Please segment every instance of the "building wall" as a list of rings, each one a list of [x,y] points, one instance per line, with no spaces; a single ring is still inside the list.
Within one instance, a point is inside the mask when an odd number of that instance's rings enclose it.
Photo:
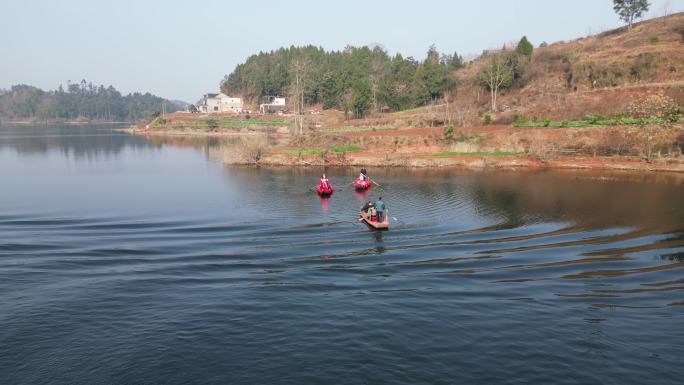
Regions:
[[[209,113],[219,113],[226,112],[241,113],[243,108],[242,99],[238,97],[231,97],[224,94],[219,94],[212,97],[205,95],[201,101],[199,102],[197,107],[200,112]]]
[[[216,113],[221,112],[221,106],[220,99],[216,98],[207,98],[206,101],[207,108],[207,112],[212,113]]]
[[[224,95],[220,95],[220,108],[221,112],[228,112],[241,113],[243,106],[241,98],[229,97]]]
[[[272,99],[270,103],[268,103],[260,104],[260,113],[264,114],[268,112],[270,110],[276,111],[280,111],[286,109],[286,102],[285,98],[281,97],[276,97]]]

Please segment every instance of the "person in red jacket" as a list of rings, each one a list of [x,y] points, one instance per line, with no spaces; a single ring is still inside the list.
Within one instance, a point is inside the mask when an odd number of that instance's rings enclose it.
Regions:
[[[330,183],[328,179],[325,174],[323,174],[320,181],[319,185],[321,189],[322,190],[330,190]]]

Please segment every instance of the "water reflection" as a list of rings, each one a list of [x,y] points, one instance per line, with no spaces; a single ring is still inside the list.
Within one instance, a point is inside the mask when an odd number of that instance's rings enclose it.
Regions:
[[[321,212],[324,214],[329,214],[330,212],[329,202],[329,198],[323,197],[322,197],[318,199],[320,199],[321,208]]]
[[[136,149],[150,149],[158,146],[150,143],[142,138],[129,135],[119,131],[125,126],[117,125],[98,126],[82,125],[47,125],[43,126],[21,125],[5,125],[0,127],[0,147],[10,148],[24,155],[32,155],[44,153],[51,151],[58,151],[66,157],[81,158],[88,158],[92,159],[102,157],[118,156],[125,148]]]
[[[684,342],[681,330],[684,253],[684,184],[679,174],[559,172],[372,169],[373,178],[384,186],[359,195],[348,184],[358,176],[357,169],[331,168],[325,171],[337,188],[333,197],[322,200],[312,191],[323,169],[223,165],[216,154],[236,153],[251,143],[235,139],[185,138],[146,141],[113,131],[106,140],[97,128],[76,139],[61,132],[61,139],[0,134],[0,280],[0,378],[8,383],[34,383],[48,377],[67,384],[80,377],[93,382],[169,382],[304,383],[329,380],[350,383],[438,383],[446,378],[465,383],[504,383],[514,378],[524,383],[679,383]],[[374,232],[357,220],[360,205],[381,195],[388,205],[392,227],[388,232]],[[48,156],[25,157],[45,151]]]
[[[468,173],[451,170],[410,170],[374,168],[375,179],[390,179],[393,199],[402,200],[408,197],[401,196],[402,188],[410,188],[410,200],[402,203],[420,211],[422,217],[436,219],[440,210],[449,209],[455,210],[464,216],[475,214],[496,219],[497,225],[512,228],[547,221],[574,224],[582,228],[607,228],[624,227],[649,228],[656,232],[677,229],[684,215],[683,174],[591,171],[533,171]],[[277,182],[282,178],[276,174],[284,174],[291,180],[287,185],[277,184],[270,186],[281,205],[298,206],[298,200],[290,202],[291,190],[316,185],[316,174],[326,171],[335,185],[342,186],[341,191],[354,191],[355,205],[360,207],[368,200],[376,199],[382,189],[374,187],[364,192],[357,192],[347,184],[354,179],[356,170],[344,168],[326,170],[318,167],[291,169],[279,167],[263,167],[259,169],[242,169],[238,167],[225,172],[243,188],[252,191],[262,189],[265,181]],[[276,139],[271,137],[149,137],[149,141],[157,146],[162,144],[200,149],[211,159],[232,162],[239,158],[249,164],[250,149],[275,143]],[[327,205],[322,204],[324,214],[329,212]],[[341,199],[337,195],[333,200]]]
[[[684,216],[684,198],[682,186],[684,179],[684,175],[672,174],[645,174],[625,172],[607,173],[574,171],[569,172],[498,173],[489,178],[480,178],[472,186],[472,198],[480,206],[486,210],[503,216],[507,222],[516,225],[538,220],[551,220],[572,222],[590,228],[628,226],[653,228],[658,231],[676,228]]]
[[[384,253],[386,251],[384,242],[383,237],[383,232],[381,231],[373,231],[372,234],[373,239],[376,244],[375,248],[374,248],[377,253],[380,254]]]

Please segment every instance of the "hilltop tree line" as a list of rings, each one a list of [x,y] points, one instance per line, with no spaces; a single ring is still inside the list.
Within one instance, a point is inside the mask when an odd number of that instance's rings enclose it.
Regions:
[[[227,94],[237,94],[252,102],[259,102],[266,96],[287,95],[294,99],[294,112],[301,112],[306,104],[322,104],[324,109],[335,108],[354,113],[354,117],[362,117],[371,111],[394,111],[422,106],[438,99],[447,100],[457,86],[453,73],[465,66],[461,55],[441,55],[434,46],[430,46],[425,59],[421,61],[398,54],[391,56],[381,47],[347,47],[342,51],[326,51],[319,47],[310,46],[300,47],[291,47],[253,55],[225,76],[221,84],[221,91]],[[485,52],[481,58],[484,62],[477,76],[476,82],[490,93],[490,108],[496,112],[498,95],[501,90],[523,85],[525,73],[530,64],[534,46],[523,36],[514,51]],[[634,20],[641,18],[649,9],[650,3],[646,0],[613,0],[613,7],[618,16],[632,27]]]
[[[324,109],[335,108],[347,111],[360,118],[372,110],[400,110],[425,105],[438,98],[456,85],[451,76],[454,70],[464,67],[463,58],[456,54],[440,54],[434,46],[430,46],[425,59],[421,61],[398,54],[391,56],[381,47],[348,47],[341,51],[326,51],[321,48],[312,46],[298,47],[293,46],[251,56],[225,77],[221,85],[222,92],[229,94],[238,94],[249,100],[260,101],[263,97],[273,95],[289,95],[297,100],[296,109],[301,109],[304,104],[322,104]]]
[[[147,93],[131,93],[124,96],[112,86],[106,87],[102,85],[96,86],[83,80],[79,83],[69,83],[66,90],[60,85],[56,91],[47,91],[28,85],[13,85],[10,90],[0,91],[0,117],[8,119],[79,119],[113,121],[135,121],[145,119],[161,111],[163,104],[167,112],[177,111],[180,107],[160,97]]]

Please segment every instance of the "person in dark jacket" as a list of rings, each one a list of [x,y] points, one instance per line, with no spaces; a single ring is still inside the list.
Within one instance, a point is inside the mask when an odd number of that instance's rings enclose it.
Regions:
[[[385,217],[384,217],[386,209],[385,203],[382,201],[382,197],[379,197],[377,201],[376,201],[374,205],[377,212],[378,222],[383,222]]]

